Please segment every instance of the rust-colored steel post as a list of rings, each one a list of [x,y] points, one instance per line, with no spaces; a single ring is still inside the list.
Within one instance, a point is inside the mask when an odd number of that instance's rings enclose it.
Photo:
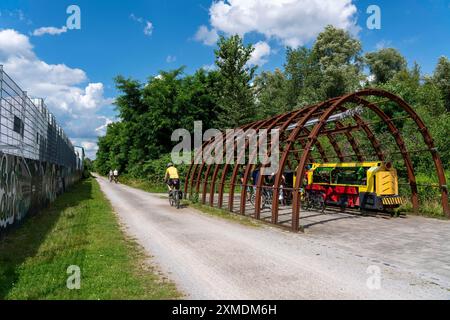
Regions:
[[[218,196],[218,208],[222,208],[223,204],[223,197],[225,182],[228,169],[230,165],[229,163],[225,163],[224,168],[223,166],[222,174],[219,185]],[[254,127],[259,125],[262,121],[259,121],[252,123],[241,128],[243,130],[254,128]],[[234,152],[236,141],[234,141],[233,144],[233,152]]]
[[[317,106],[313,105],[296,111],[287,119],[279,129],[280,131],[280,136],[283,135],[286,129],[296,118],[309,110],[311,110]],[[255,204],[255,215],[256,219],[260,219],[261,203],[261,195],[262,185],[263,179],[259,179],[256,183]],[[263,174],[263,167],[261,167],[260,170],[259,176],[260,178]],[[280,140],[280,144],[281,146],[281,142],[285,142]]]
[[[284,168],[290,160],[289,156],[295,143],[299,142],[303,149],[301,156],[294,154],[299,162],[296,172],[297,179],[293,189],[292,220],[292,231],[298,231],[300,214],[299,189],[302,183],[306,163],[313,160],[311,152],[311,148],[316,145],[323,162],[328,162],[328,158],[318,139],[322,135],[327,137],[341,163],[348,155],[344,156],[334,136],[338,134],[344,134],[358,161],[364,161],[365,155],[361,154],[361,149],[358,142],[350,132],[363,129],[373,148],[378,159],[384,161],[385,157],[380,143],[366,122],[357,114],[352,114],[357,126],[344,126],[340,121],[335,121],[335,129],[325,129],[329,117],[339,110],[346,111],[345,103],[355,103],[371,110],[386,124],[395,141],[404,161],[411,190],[411,199],[415,212],[419,209],[417,184],[411,159],[401,134],[392,121],[377,104],[366,100],[362,97],[382,97],[397,104],[401,108],[415,121],[433,158],[441,189],[441,200],[444,213],[450,217],[446,180],[441,160],[430,134],[424,123],[411,107],[401,98],[383,90],[375,89],[366,89],[357,92],[333,99],[295,111],[248,124],[245,128],[254,128],[257,132],[264,128],[270,130],[275,127],[280,129],[280,144],[282,153],[273,189],[272,216],[272,223],[277,224],[279,206],[278,199],[280,186]],[[202,204],[206,201],[207,186],[212,167],[212,165],[208,165],[202,180],[202,175],[205,165],[204,161],[200,167],[194,160],[188,169],[185,187],[185,194],[189,184],[192,192],[194,182],[196,182],[196,192],[199,191],[200,181],[203,181],[202,196]],[[231,176],[229,200],[229,210],[233,211],[234,194],[239,168],[239,161],[245,156],[245,152],[248,147],[248,141],[246,141],[244,150],[237,157],[238,164],[234,168]],[[261,167],[256,187],[255,212],[255,218],[260,218],[261,195],[263,182],[264,167]],[[241,191],[240,213],[245,215],[245,208],[248,182],[252,168],[248,163],[244,175],[243,187]],[[225,183],[230,164],[226,163],[223,167],[218,192],[218,206],[222,208]],[[211,184],[209,188],[210,192],[209,204],[213,207],[216,183],[221,166],[216,163],[212,176]],[[311,131],[305,128],[304,124],[313,117],[320,119]],[[285,135],[287,127],[293,123],[297,124],[288,137]],[[253,152],[249,157],[249,163],[257,155]],[[232,146],[236,150],[236,141]],[[193,180],[196,175],[198,180]],[[306,136],[300,133],[305,132]]]
[[[234,199],[234,195],[236,180],[239,170],[240,163],[243,157],[245,161],[246,148],[247,149],[248,148],[250,141],[250,139],[246,139],[246,135],[244,133],[244,147],[243,149],[238,156],[236,160],[235,166],[234,166],[230,182],[229,197],[228,208],[230,212],[233,212]],[[257,136],[258,134],[260,129],[262,129],[265,125],[269,124],[274,121],[279,117],[275,118],[276,119],[271,118],[268,120],[264,121],[257,126],[249,129],[254,129],[256,133]],[[242,204],[242,200],[241,198],[241,202]]]
[[[311,147],[314,143],[325,124],[328,119],[339,106],[347,102],[354,102],[361,103],[372,110],[387,124],[389,129],[395,138],[397,144],[404,158],[413,195],[412,196],[413,206],[418,209],[417,186],[415,182],[414,170],[410,158],[400,134],[398,130],[388,116],[379,108],[373,104],[365,105],[363,99],[358,99],[358,93],[354,93],[342,97],[331,105],[322,115],[319,121],[316,125],[308,138],[308,142],[301,159],[297,173],[297,177],[302,177],[303,175],[307,157]],[[300,212],[299,201],[299,195],[294,193],[294,201],[292,217],[292,229],[296,231],[299,226],[299,216]],[[301,180],[297,179],[296,184],[296,188],[299,188]]]
[[[208,181],[209,175],[212,165],[213,164],[209,164],[208,163],[207,168],[205,175],[203,179],[202,198],[202,204],[205,204],[206,194],[206,189]],[[215,148],[217,144],[222,143],[222,145],[224,141],[223,140],[224,136],[225,138],[227,137],[226,133],[222,133],[222,135],[221,140],[215,141],[211,144],[209,145],[210,149],[208,151],[209,154],[211,150]],[[206,163],[205,159],[203,159],[202,165],[203,167]],[[222,151],[222,158],[223,156],[223,144],[221,149]],[[211,194],[210,192],[210,196],[211,198]],[[199,189],[199,187],[196,188]]]
[[[423,121],[415,111],[401,98],[386,91],[381,90],[377,89],[368,89],[363,92],[358,93],[359,96],[366,94],[377,95],[387,98],[395,102],[407,112],[417,125],[432,156],[433,161],[435,165],[436,170],[439,182],[441,186],[441,200],[444,214],[450,217],[450,212],[448,198],[448,190],[446,182],[445,174],[439,154],[435,146],[432,138],[428,130]]]
[[[218,207],[220,210],[223,206],[223,196],[225,183],[227,171],[228,171],[229,165],[227,162],[223,167],[222,172],[221,178],[219,183],[218,194]]]
[[[220,167],[217,163],[214,167],[213,175],[212,176],[210,186],[210,193],[209,204],[212,208],[214,205],[214,201],[215,189],[216,191],[215,185],[218,173],[220,169]]]
[[[197,151],[194,155],[194,157],[188,171],[186,175],[184,190],[185,195],[187,194],[188,190],[188,184],[189,186],[189,194],[192,194],[193,189],[192,191],[194,181],[194,177],[197,166],[197,160],[202,154],[201,150],[197,150]],[[207,143],[203,144],[206,145],[206,144]]]
[[[188,186],[189,182],[190,184],[190,179],[189,179],[191,171],[192,170],[194,161],[193,160],[189,166],[188,170],[185,177],[184,188],[184,197],[185,199],[187,198]]]
[[[192,196],[193,190],[195,179],[194,180],[195,175],[198,165],[199,164],[194,163],[192,173],[191,171],[190,181],[189,192],[190,196]]]
[[[319,153],[324,162],[328,162],[329,160],[320,142],[318,140],[316,144]],[[328,140],[329,140],[333,147],[335,151],[340,154],[340,151],[338,152],[335,150],[339,150],[339,147],[336,143],[335,146],[332,142],[334,138],[330,135],[327,135]],[[309,135],[310,131],[305,127],[304,126],[302,130],[305,132],[306,135]],[[304,141],[300,140],[302,145],[303,145]]]
[[[336,139],[335,139],[334,135],[330,134],[327,134],[327,137],[335,152],[340,162],[344,162],[345,160],[345,158],[344,158],[341,150]],[[327,161],[324,162],[328,162],[328,159]],[[316,144],[317,146],[317,143]]]
[[[254,162],[254,161],[262,142],[258,140],[258,147],[253,151],[251,155],[249,155],[249,160],[247,164],[246,163],[246,168],[243,177],[243,186],[241,191],[240,214],[245,215],[245,207],[247,195],[247,187],[251,169],[252,165],[250,164]],[[267,128],[264,128],[269,132],[276,126],[278,125],[280,121],[286,117],[287,117],[293,114],[295,112],[288,112],[277,117],[271,122]]]
[[[359,97],[355,95],[352,99],[357,103],[362,104],[366,107],[372,110],[388,127],[388,129],[394,138],[403,158],[407,171],[408,178],[411,190],[411,199],[413,207],[415,213],[418,213],[419,209],[419,205],[418,192],[414,169],[412,162],[403,139],[399,131],[396,127],[393,122],[377,105]]]
[[[199,192],[201,179],[201,175],[203,171],[203,169],[206,163],[204,158],[203,160],[198,173],[197,175],[196,188],[196,190],[195,188],[197,195]],[[219,141],[214,141],[205,146],[206,147],[202,150],[208,150],[207,153],[209,153],[216,145],[216,144],[220,143],[220,139]],[[207,176],[209,173],[209,167],[208,165],[207,173],[204,178],[205,182],[207,180]],[[205,197],[204,191],[201,198],[204,199]],[[203,187],[203,191],[205,190]]]
[[[344,132],[344,136],[345,135],[347,140],[352,148],[352,149],[356,155],[359,162],[365,161],[364,160],[364,158],[361,152],[358,144],[355,139],[351,133],[347,131],[348,132]],[[338,121],[336,121],[335,124],[337,129],[345,127]]]
[[[279,169],[275,177],[274,189],[273,191],[272,214],[272,223],[277,225],[278,221],[278,211],[279,205],[278,201],[279,193],[279,189],[281,182],[283,173],[283,169],[286,163],[290,151],[292,146],[296,139],[296,138],[303,129],[304,125],[315,113],[317,111],[335,101],[335,98],[316,105],[309,110],[297,123],[296,127],[291,133],[287,141],[287,145],[284,150],[279,163]],[[306,154],[304,161],[309,158],[309,153],[311,148],[314,144],[307,143],[308,150],[308,154]],[[298,175],[297,176],[296,182],[301,181],[302,177]],[[294,196],[298,194],[298,188],[294,188]],[[302,160],[304,155],[302,154]]]
[[[359,115],[355,114],[354,114],[353,118],[354,118],[358,125],[362,128],[370,142],[375,151],[377,156],[380,161],[384,161],[385,160],[385,156],[381,148],[381,144],[374,134],[373,133],[368,125]],[[342,108],[345,112],[347,109],[343,107]]]
[[[311,151],[311,147],[316,143],[318,135],[322,128],[326,123],[327,119],[331,116],[333,112],[336,107],[342,104],[341,102],[345,100],[348,96],[344,96],[336,100],[324,111],[320,117],[319,122],[315,125],[308,138],[308,142],[307,142],[302,154],[299,165],[298,164],[296,175],[297,178],[295,183],[294,190],[299,190],[303,179],[304,171],[307,160]],[[298,232],[299,228],[300,201],[299,195],[300,196],[299,192],[294,192],[293,201],[291,227],[294,232]],[[299,132],[300,131],[294,132],[292,139],[296,139]]]
[[[195,193],[199,194],[199,189],[200,185],[201,177],[202,172],[205,165],[205,164],[204,160],[200,166],[199,170],[197,174],[197,177],[195,187]]]
[[[213,142],[211,140],[204,142],[201,147],[201,149],[198,149],[194,156],[193,160],[186,175],[186,178],[184,192],[186,196],[187,192],[188,183],[190,187],[189,192],[191,194],[192,194],[195,172],[196,172],[199,160],[201,160],[203,156],[203,151],[205,147],[209,145],[209,144]]]
[[[202,204],[205,204],[206,200],[206,190],[208,181],[209,173],[210,175],[211,165],[208,165],[207,168],[205,175],[204,181],[203,181],[202,198]]]
[[[202,171],[205,164],[205,159],[202,159],[203,157],[203,150],[207,147],[212,148],[210,149],[215,148],[216,144],[221,143],[223,143],[223,140],[219,140],[218,141],[214,140],[207,140],[202,146],[202,152],[197,158],[197,160],[200,156],[202,160],[202,165],[199,175]],[[245,128],[250,127],[253,123],[251,123],[246,125],[242,128]],[[227,138],[227,134],[226,133],[222,133],[222,139],[224,138],[223,137]],[[192,173],[192,177],[194,175],[197,167],[197,166],[198,165],[194,166],[194,172]],[[203,188],[203,193],[202,198],[206,197],[205,196],[205,188]],[[191,191],[192,189],[193,179],[191,179]],[[197,180],[197,184],[201,183],[200,182],[198,177]],[[218,165],[217,163],[216,165],[217,171],[219,170]],[[197,193],[199,190],[199,186],[197,186]],[[188,176],[189,175],[191,168],[190,168],[188,172]],[[261,121],[256,121],[254,123],[258,123]],[[207,176],[204,178],[206,179],[209,177]],[[208,167],[210,166],[209,164]],[[217,177],[217,172],[216,175]]]

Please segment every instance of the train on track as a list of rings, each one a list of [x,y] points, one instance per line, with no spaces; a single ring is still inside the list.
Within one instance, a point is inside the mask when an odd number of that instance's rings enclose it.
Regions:
[[[398,179],[397,172],[390,162],[355,162],[353,163],[313,163],[308,165],[303,184],[303,190],[305,197],[307,203],[311,203],[320,204],[324,207],[329,205],[342,207],[342,209],[349,208],[358,208],[362,210],[391,211],[404,203],[404,199],[398,195]]]

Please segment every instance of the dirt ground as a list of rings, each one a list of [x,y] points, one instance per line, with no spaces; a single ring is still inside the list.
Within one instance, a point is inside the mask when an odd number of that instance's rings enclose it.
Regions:
[[[187,298],[198,299],[450,299],[450,222],[418,217],[389,219],[381,217],[367,217],[338,213],[302,212],[302,225],[306,226],[306,233],[294,233],[270,226],[253,227],[206,215],[190,208],[175,209],[169,206],[167,199],[119,184],[109,183],[105,178],[96,177],[103,191],[110,200],[127,232],[141,244],[163,272],[178,285]]]

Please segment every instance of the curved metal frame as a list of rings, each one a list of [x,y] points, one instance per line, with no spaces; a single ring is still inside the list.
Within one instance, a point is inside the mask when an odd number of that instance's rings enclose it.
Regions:
[[[300,177],[304,175],[306,164],[313,159],[311,152],[312,147],[316,146],[322,161],[327,162],[329,158],[318,140],[319,136],[325,136],[329,141],[339,161],[343,162],[348,155],[344,155],[337,142],[334,135],[339,134],[344,135],[352,149],[357,160],[363,162],[365,157],[362,153],[359,143],[350,132],[354,130],[361,130],[370,142],[378,160],[384,161],[386,157],[379,142],[365,120],[358,114],[351,115],[356,126],[346,126],[339,121],[334,121],[335,129],[325,129],[328,119],[337,111],[343,112],[348,110],[346,104],[356,104],[375,113],[386,126],[393,137],[404,161],[411,190],[411,200],[415,212],[419,210],[418,190],[412,161],[401,134],[392,120],[377,104],[365,99],[370,97],[385,98],[387,102],[392,102],[408,114],[409,118],[415,122],[432,157],[441,189],[441,199],[443,212],[450,217],[446,180],[441,160],[430,134],[423,121],[412,108],[401,98],[384,90],[376,89],[367,89],[303,108],[249,124],[240,128],[244,130],[255,129],[257,133],[262,129],[273,130],[280,129],[280,148],[281,155],[273,189],[272,215],[271,222],[277,225],[279,205],[278,198],[284,169],[286,165],[292,165],[288,157],[293,151],[298,163],[295,176]],[[195,182],[195,190],[198,194],[202,182],[202,203],[206,203],[206,196],[210,173],[213,165],[207,165],[202,161],[201,165],[192,163],[186,175],[185,194],[193,192]],[[209,205],[214,206],[215,186],[221,167],[222,171],[218,191],[218,208],[222,207],[225,183],[230,164],[215,164],[209,188]],[[239,214],[245,214],[246,194],[252,165],[247,165],[243,177]],[[298,192],[293,192],[292,216],[291,227],[294,231],[299,230],[300,209]],[[231,174],[228,210],[233,210],[235,188],[240,166],[238,161]],[[264,169],[262,165],[256,187],[255,218],[260,219],[261,194]],[[319,119],[311,131],[304,126],[310,119]],[[241,160],[245,155],[249,143],[246,138],[245,149],[237,156],[237,160]],[[203,144],[203,149],[207,147],[214,148],[216,141],[208,141]],[[257,150],[247,156],[250,163],[254,162]],[[294,191],[299,190],[302,179],[296,179]],[[302,151],[292,149],[297,141],[301,145]],[[295,123],[295,127],[291,132],[287,131],[288,127]],[[206,165],[206,170],[202,180],[202,174]],[[196,160],[202,154],[196,153]]]

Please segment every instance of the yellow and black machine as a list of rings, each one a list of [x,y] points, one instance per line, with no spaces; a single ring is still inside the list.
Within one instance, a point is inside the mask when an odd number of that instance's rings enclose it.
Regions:
[[[308,165],[304,179],[304,185],[305,193],[312,198],[322,197],[324,205],[336,205],[342,208],[359,208],[363,210],[389,211],[399,206],[404,203],[403,198],[398,195],[398,179],[397,172],[390,162],[356,162],[352,163],[313,163]]]

